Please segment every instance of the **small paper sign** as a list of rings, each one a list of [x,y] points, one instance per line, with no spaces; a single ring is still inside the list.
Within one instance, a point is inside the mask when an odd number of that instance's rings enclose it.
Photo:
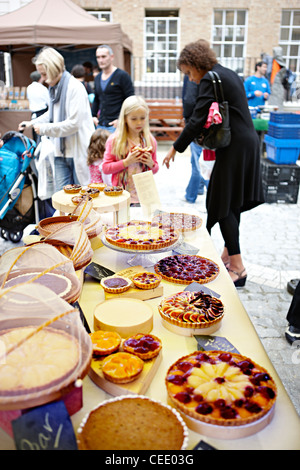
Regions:
[[[177,244],[173,251],[174,252],[178,254],[192,255],[196,255],[199,251],[199,249],[192,245],[185,242],[179,242],[181,243]]]
[[[161,206],[161,204],[156,184],[154,178],[152,170],[140,173],[133,175],[133,179],[137,193],[143,212],[144,216],[152,216],[155,211]]]
[[[225,338],[217,336],[200,335],[196,335],[194,336],[197,341],[198,346],[198,350],[205,351],[215,350],[226,351],[235,353],[239,354],[239,351]]]
[[[187,286],[184,290],[186,291],[195,292],[203,291],[204,293],[212,296],[218,298],[220,298],[220,294],[219,294],[205,286],[196,282],[193,282]]]
[[[14,421],[12,421],[12,425],[15,442],[17,450],[77,450],[77,446],[76,439],[71,421],[69,415],[63,402],[59,401],[39,407],[30,410]]]

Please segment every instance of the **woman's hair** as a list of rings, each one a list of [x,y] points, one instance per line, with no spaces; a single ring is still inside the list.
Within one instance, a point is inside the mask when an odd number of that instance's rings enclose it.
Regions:
[[[88,147],[87,158],[87,165],[89,166],[95,162],[96,161],[103,158],[105,149],[105,145],[108,138],[111,135],[110,132],[104,129],[98,128],[93,133],[90,139],[90,142]]]
[[[118,122],[118,126],[116,131],[114,140],[113,145],[113,151],[118,159],[125,158],[128,150],[128,128],[126,120],[127,115],[136,110],[140,108],[144,109],[146,113],[146,119],[145,123],[141,136],[145,142],[145,146],[147,147],[152,145],[150,129],[149,128],[149,109],[147,103],[141,96],[133,95],[125,99],[122,105],[119,116]]]
[[[44,47],[33,60],[34,65],[44,65],[49,81],[52,81],[56,79],[60,73],[64,72],[65,68],[65,63],[64,58],[59,52],[54,49],[50,47]]]
[[[190,43],[184,47],[180,54],[179,58],[177,62],[177,66],[180,70],[182,65],[190,66],[195,68],[199,71],[205,70],[206,71],[211,70],[212,68],[217,62],[216,54],[205,39],[201,39],[197,41]]]

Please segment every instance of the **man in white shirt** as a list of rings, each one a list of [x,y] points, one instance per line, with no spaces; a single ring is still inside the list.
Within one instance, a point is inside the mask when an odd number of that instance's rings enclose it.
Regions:
[[[30,74],[32,82],[27,88],[27,98],[29,101],[29,108],[32,114],[31,118],[34,119],[45,113],[47,111],[49,104],[49,92],[46,86],[43,85],[43,80],[39,72],[35,71]],[[38,143],[40,137],[35,132],[32,128],[33,135],[33,139]]]

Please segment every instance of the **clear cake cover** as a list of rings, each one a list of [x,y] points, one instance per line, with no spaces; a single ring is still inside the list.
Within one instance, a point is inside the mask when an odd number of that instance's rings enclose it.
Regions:
[[[83,224],[84,228],[89,236],[96,236],[100,234],[102,230],[103,226],[100,214],[93,209],[93,205],[92,201],[88,200],[84,200],[78,204],[72,214],[78,217],[77,220]]]

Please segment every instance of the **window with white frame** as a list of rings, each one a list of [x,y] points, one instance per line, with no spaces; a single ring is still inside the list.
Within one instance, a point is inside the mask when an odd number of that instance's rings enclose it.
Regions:
[[[112,22],[112,15],[111,11],[88,11],[88,13],[95,17],[99,20],[101,21]]]
[[[220,63],[234,70],[238,73],[243,74],[244,66],[244,60],[246,48],[247,30],[247,10],[233,9],[215,9],[213,15],[212,42],[212,46]]]
[[[288,69],[297,74],[297,79],[300,80],[300,10],[282,10],[280,30],[280,39],[279,44],[282,48],[283,56],[286,61],[286,65]]]
[[[177,74],[178,71],[176,66],[179,49],[179,17],[156,17],[146,16],[144,19],[144,46],[145,68],[146,74],[168,74],[172,75]]]

